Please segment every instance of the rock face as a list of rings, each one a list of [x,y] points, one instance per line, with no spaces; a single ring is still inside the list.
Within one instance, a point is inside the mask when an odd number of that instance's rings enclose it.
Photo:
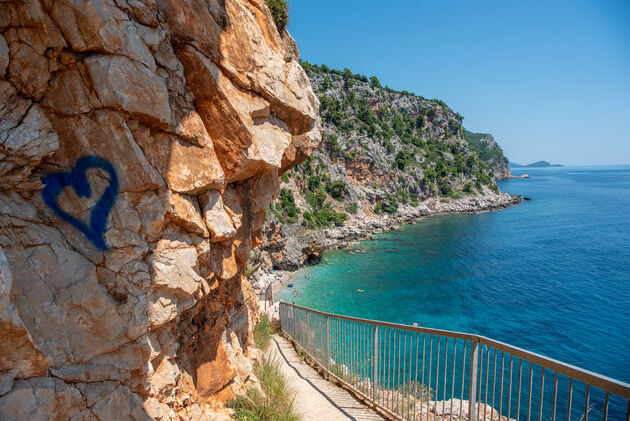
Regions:
[[[273,268],[291,270],[320,261],[323,250],[342,246],[377,231],[430,214],[452,212],[473,212],[501,208],[518,203],[521,199],[500,192],[494,181],[510,176],[508,162],[492,135],[469,132],[463,128],[462,117],[440,100],[428,99],[404,91],[398,92],[381,86],[377,79],[355,74],[349,70],[339,71],[302,62],[321,103],[323,141],[304,162],[283,174],[281,178],[281,195],[271,205],[260,255],[251,269],[255,269],[256,285],[264,288],[265,275]]]
[[[0,309],[0,418],[4,420],[73,419],[221,419],[223,403],[241,392],[252,375],[252,327],[257,317],[255,297],[243,274],[251,248],[260,243],[265,211],[279,190],[278,173],[301,161],[319,141],[318,104],[288,34],[279,35],[263,0],[194,0],[185,3],[174,0],[18,1],[0,1]]]

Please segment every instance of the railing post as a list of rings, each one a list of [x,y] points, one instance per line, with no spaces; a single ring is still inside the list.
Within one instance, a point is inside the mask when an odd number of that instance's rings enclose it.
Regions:
[[[377,401],[377,389],[378,367],[378,327],[375,323],[373,326],[373,359],[372,357],[373,365],[372,381],[373,387],[372,400],[375,405]]]
[[[311,332],[310,319],[309,315],[310,311],[307,310],[305,320],[306,318],[306,324],[305,335],[306,333],[305,342],[306,348],[308,353],[312,352],[311,351],[309,345],[310,340],[311,336]]]
[[[330,333],[329,320],[329,316],[325,316],[326,340],[325,354],[326,356],[325,365],[326,369],[330,370]]]
[[[477,338],[473,339],[475,340],[471,340],[470,369],[469,370],[469,402],[468,421],[476,421],[477,419],[476,415],[477,389],[478,363],[478,347],[479,343]]]
[[[283,326],[282,316],[283,314],[283,308],[282,303],[279,303],[278,309],[279,315],[280,330],[282,331],[284,329]]]

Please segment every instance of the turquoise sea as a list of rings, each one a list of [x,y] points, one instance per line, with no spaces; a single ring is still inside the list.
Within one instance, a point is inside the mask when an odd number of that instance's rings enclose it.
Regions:
[[[358,246],[366,248],[367,252],[357,253],[355,248],[326,252],[324,263],[298,271],[294,284],[303,294],[294,298],[289,290],[282,291],[276,298],[324,311],[353,316],[479,334],[625,381],[630,381],[630,166],[604,166],[600,167],[559,167],[540,169],[514,169],[513,174],[530,173],[531,179],[512,179],[499,182],[501,190],[530,197],[529,201],[505,210],[475,214],[460,214],[429,217],[416,224],[402,226],[400,230],[377,235],[374,240],[363,241]]]

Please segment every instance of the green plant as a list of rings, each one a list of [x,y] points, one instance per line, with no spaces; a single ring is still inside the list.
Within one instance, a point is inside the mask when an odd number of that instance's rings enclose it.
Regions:
[[[401,151],[397,153],[395,160],[395,164],[398,169],[403,170],[414,160],[413,155],[405,151]]]
[[[333,209],[330,204],[326,204],[319,209],[312,212],[304,212],[303,225],[310,229],[323,228],[329,227],[333,225],[340,226],[348,219],[348,215],[344,212],[338,212]]]
[[[474,192],[473,187],[471,183],[468,182],[464,184],[463,191],[464,192],[468,194],[474,194]]]
[[[398,210],[398,205],[396,196],[395,196],[391,194],[386,194],[384,205],[382,205],[382,210],[388,213],[392,214],[397,212]]]
[[[289,8],[288,4],[286,0],[265,0],[273,19],[277,29],[280,34],[282,35],[289,21]]]
[[[341,153],[341,148],[338,142],[338,140],[337,136],[333,135],[324,134],[323,139],[324,144],[326,148],[329,152],[332,157],[337,156]]]
[[[287,188],[282,188],[280,196],[280,205],[283,212],[286,216],[288,222],[292,223],[296,222],[299,211],[296,206],[293,194],[291,190]],[[276,205],[276,210],[278,207]]]
[[[439,179],[438,182],[438,187],[441,195],[443,196],[447,196],[452,192],[452,188],[450,184],[445,180],[443,179]]]
[[[326,192],[318,188],[313,191],[306,191],[305,196],[306,201],[309,206],[314,210],[321,209],[323,205],[326,198]]]
[[[354,202],[346,206],[346,211],[353,214],[356,214],[358,209],[358,206],[356,202]]]
[[[327,190],[334,199],[343,199],[344,195],[346,195],[349,191],[347,184],[343,180],[338,180],[327,186]]]
[[[322,88],[323,90],[327,90],[331,88],[332,86],[331,80],[329,76],[325,76],[325,77],[322,84]]]
[[[289,385],[286,379],[282,374],[280,370],[280,363],[277,357],[272,357],[267,355],[262,358],[262,362],[255,367],[254,373],[259,380],[263,393],[256,389],[248,389],[245,395],[230,402],[228,406],[235,410],[234,419],[241,421],[299,421],[300,419],[295,410],[294,401],[295,392]]]
[[[289,178],[287,173],[284,173],[280,178],[282,182],[287,183],[289,182]]]
[[[273,337],[274,330],[267,316],[268,315],[262,315],[260,320],[254,328],[254,342],[257,348],[264,350],[269,345],[272,335]]]
[[[494,165],[500,163],[507,164],[508,161],[499,145],[492,141],[492,143],[490,134],[475,133],[465,130],[464,133],[466,139],[470,147],[482,160],[491,165]]]

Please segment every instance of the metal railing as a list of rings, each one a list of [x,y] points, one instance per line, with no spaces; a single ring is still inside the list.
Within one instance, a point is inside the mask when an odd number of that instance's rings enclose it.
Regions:
[[[403,420],[488,420],[493,421],[528,420],[619,420],[630,421],[630,385],[565,363],[478,335],[396,324],[326,313],[293,304],[280,302],[280,318],[282,331],[322,369],[392,418]]]
[[[274,301],[274,297],[272,285],[270,283],[263,292],[262,289],[255,292],[260,307],[263,307],[264,311],[267,311],[267,308],[273,306]]]

